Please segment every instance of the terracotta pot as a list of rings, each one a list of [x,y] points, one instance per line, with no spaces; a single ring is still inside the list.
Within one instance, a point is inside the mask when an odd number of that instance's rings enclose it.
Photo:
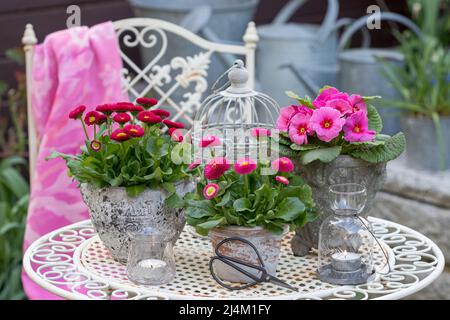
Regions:
[[[307,224],[302,228],[296,230],[296,233],[292,240],[291,245],[294,255],[303,256],[307,254],[311,248],[317,248],[319,235],[319,230],[323,220],[333,213],[330,207],[329,198],[329,186],[333,184],[346,183],[358,183],[364,185],[367,191],[367,199],[366,206],[361,215],[366,217],[372,207],[373,201],[377,192],[381,189],[384,183],[386,175],[386,163],[373,164],[363,160],[354,158],[346,155],[340,155],[336,159],[329,163],[323,163],[319,161],[315,161],[307,165],[296,164],[296,174],[300,175],[312,188],[313,196],[319,215],[317,219]]]
[[[282,237],[289,231],[287,225],[282,235],[277,235],[260,227],[253,228],[236,226],[229,226],[224,227],[211,229],[208,234],[212,244],[213,254],[218,244],[224,239],[232,237],[240,237],[245,239],[252,243],[257,249],[264,263],[267,272],[272,275],[276,275],[276,271],[278,263],[281,246]],[[242,260],[252,264],[259,265],[258,259],[252,248],[245,244],[240,242],[236,242],[223,245],[220,252],[224,255]],[[252,280],[238,271],[217,260],[214,265],[216,275],[221,279],[225,281],[246,283]],[[258,273],[253,268],[242,267],[247,271],[257,275]]]
[[[144,228],[149,227],[154,228],[169,239],[175,243],[183,229],[185,224],[185,218],[183,209],[173,209],[164,207],[164,201],[168,194],[166,190],[146,190],[136,197],[129,197],[124,187],[97,188],[89,184],[82,184],[80,188],[83,198],[89,209],[90,217],[94,227],[100,238],[114,259],[124,264],[127,261],[130,242],[129,235],[130,232],[138,232]],[[176,185],[177,193],[181,196],[188,192],[194,191],[195,185],[190,181],[184,181]]]

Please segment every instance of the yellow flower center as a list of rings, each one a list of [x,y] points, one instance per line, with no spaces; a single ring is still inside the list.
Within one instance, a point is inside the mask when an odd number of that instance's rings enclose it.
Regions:
[[[326,128],[329,128],[331,125],[332,124],[328,121],[327,120],[324,124],[325,129]]]
[[[89,116],[89,121],[90,123],[94,123],[96,119],[95,116],[91,116],[90,118]]]
[[[358,133],[362,130],[358,127],[360,126],[355,126],[354,128],[354,132]]]
[[[128,135],[125,133],[119,133],[118,132],[117,137],[122,138],[122,137],[126,137]]]
[[[304,134],[306,131],[304,127],[303,127],[299,129],[299,133],[302,134]]]
[[[215,188],[213,187],[208,187],[206,192],[208,196],[212,196],[210,195],[214,194],[215,190]]]
[[[249,165],[249,162],[247,161],[243,161],[242,163],[241,161],[241,166],[245,166]]]
[[[139,132],[138,131],[137,129],[130,129],[130,132],[135,133]]]

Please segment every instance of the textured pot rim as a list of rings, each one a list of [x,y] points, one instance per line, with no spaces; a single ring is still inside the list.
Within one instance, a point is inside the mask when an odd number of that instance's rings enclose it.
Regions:
[[[289,231],[289,225],[285,224],[283,228],[284,229],[282,234],[278,235],[260,226],[250,227],[231,225],[220,227],[216,227],[210,230],[209,229],[208,236],[209,236],[211,232],[218,234],[222,234],[224,232],[220,232],[223,230],[236,231],[240,232],[248,230],[261,231],[265,231],[268,233],[265,235],[255,235],[251,237],[263,237],[267,236],[267,234],[275,236],[282,236],[286,235]]]
[[[101,190],[99,189],[117,190],[121,190],[125,192],[126,191],[126,187],[119,186],[113,187],[114,186],[101,187],[97,187],[92,184],[85,182],[80,184],[80,187],[84,185],[89,186],[90,186],[94,189]],[[174,183],[175,186],[179,186],[180,185],[195,181],[191,178],[187,178]],[[163,191],[167,191],[161,187],[159,187],[155,189],[149,188],[148,187],[142,192],[151,191],[156,191],[158,192]]]
[[[367,164],[370,166],[374,166],[386,164],[388,163],[386,162],[372,163],[368,161],[348,155],[343,155],[341,154],[333,160],[331,161],[333,162],[336,161],[338,161],[338,159],[345,160],[347,159],[355,162],[359,162]],[[332,163],[330,162],[331,163],[322,163],[325,165]],[[320,160],[315,160],[318,161]]]

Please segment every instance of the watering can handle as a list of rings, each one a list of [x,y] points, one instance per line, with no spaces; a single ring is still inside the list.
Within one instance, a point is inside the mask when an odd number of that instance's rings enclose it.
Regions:
[[[338,31],[340,29],[348,26],[352,24],[355,20],[355,19],[346,17],[348,18],[342,18],[337,21],[335,27],[334,26],[334,31]],[[361,28],[362,38],[361,48],[367,48],[369,47],[371,43],[371,39],[369,31],[365,28]]]
[[[319,35],[318,38],[319,42],[325,41],[333,30],[336,23],[339,11],[339,7],[338,0],[327,0],[328,2],[327,11],[321,27],[319,31]],[[273,25],[280,25],[286,23],[291,17],[307,0],[291,0],[282,8],[273,21]]]
[[[223,41],[217,36],[215,32],[210,29],[207,25],[212,15],[212,7],[208,5],[193,8],[185,17],[179,25],[196,34],[201,33],[203,37],[210,41],[219,43]],[[225,66],[229,66],[233,64],[236,59],[235,55],[223,53],[219,53],[219,56]]]
[[[421,39],[423,35],[418,26],[411,20],[399,14],[390,12],[380,12],[380,20],[385,20],[394,21],[400,23],[404,25],[413,31]],[[342,50],[345,45],[350,39],[356,31],[357,31],[365,25],[369,15],[367,15],[357,19],[342,35],[339,41],[339,49]]]

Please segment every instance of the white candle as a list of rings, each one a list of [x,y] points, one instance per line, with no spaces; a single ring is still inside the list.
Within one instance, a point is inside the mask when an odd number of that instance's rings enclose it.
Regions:
[[[167,266],[166,262],[161,260],[155,259],[144,259],[146,260],[141,260],[138,264],[139,267],[150,269],[163,268]]]
[[[345,251],[343,252],[339,252],[335,253],[331,256],[333,268],[338,271],[355,271],[361,268],[361,258],[359,254],[351,252],[349,253]]]

